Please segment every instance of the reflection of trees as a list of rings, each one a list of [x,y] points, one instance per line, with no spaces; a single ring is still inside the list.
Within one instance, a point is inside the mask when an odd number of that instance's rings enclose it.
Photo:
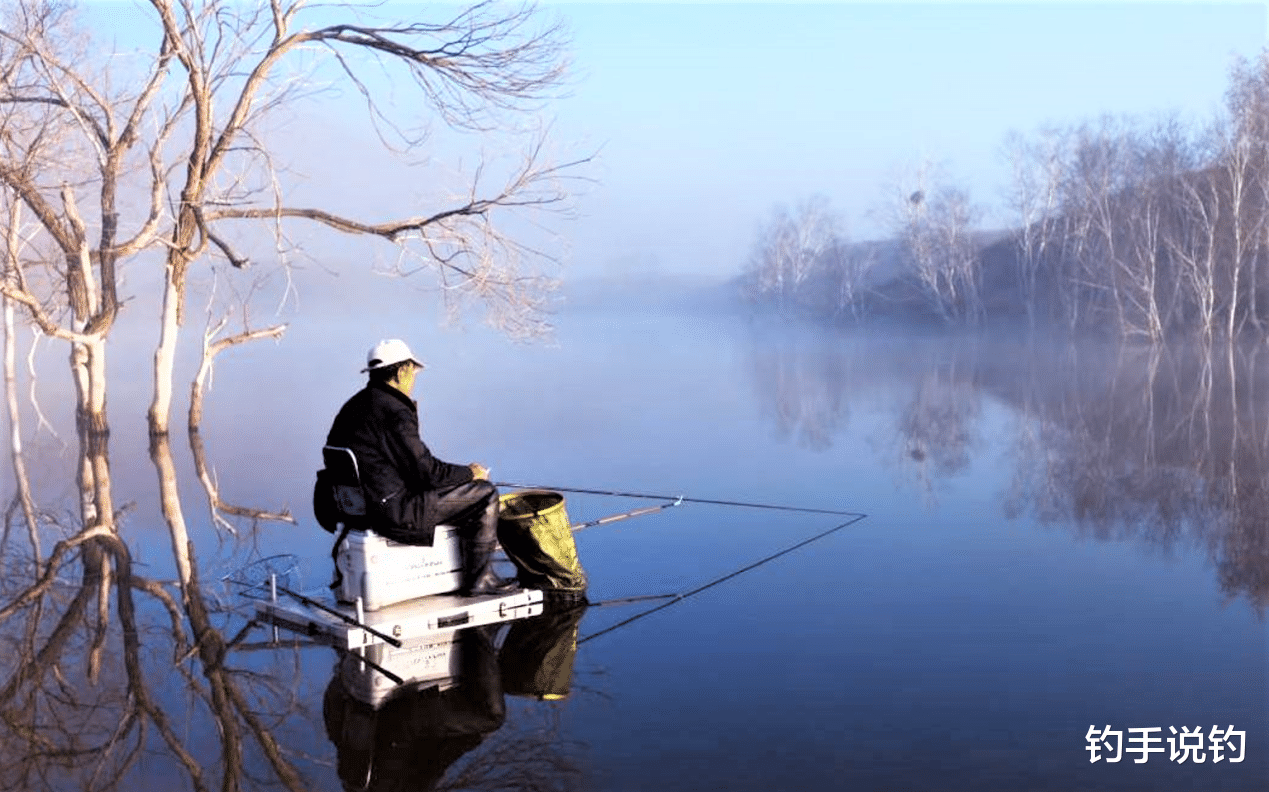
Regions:
[[[0,738],[0,786],[15,789],[124,789],[140,758],[159,752],[183,771],[189,789],[241,789],[250,778],[243,770],[247,750],[262,756],[273,777],[269,784],[300,790],[306,785],[271,733],[278,717],[296,710],[289,693],[268,684],[269,677],[231,666],[222,615],[214,612],[200,588],[196,555],[188,542],[183,553],[181,597],[174,597],[161,583],[135,574],[128,546],[114,532],[97,526],[58,541],[42,564],[44,573],[24,587],[7,587],[8,602],[0,609],[0,638],[6,650],[0,694],[0,715],[7,727]],[[160,470],[171,469],[171,452],[165,438],[155,442],[151,451]],[[219,740],[219,764],[207,755],[198,733],[213,731]],[[186,711],[171,713],[177,690],[189,698]],[[166,505],[169,518],[179,513],[179,500]]]
[[[33,509],[45,538],[57,531],[57,540],[45,553],[15,532],[0,544],[0,652],[0,789],[97,790],[152,788],[159,777],[165,789],[226,790],[273,788],[296,790],[313,788],[300,762],[315,733],[311,701],[300,698],[295,652],[271,646],[268,654],[245,654],[247,627],[200,583],[200,566],[183,505],[171,437],[161,433],[149,441],[176,577],[171,584],[146,576],[121,535],[128,522],[122,514],[76,531],[74,517],[54,523],[49,510]],[[544,726],[519,718],[514,728],[468,746],[453,759],[480,743],[480,750],[455,765],[445,788],[570,789],[578,775],[554,720]],[[197,476],[214,516],[202,519],[201,529],[229,527],[239,538],[234,554],[254,545],[255,529],[263,520],[290,520],[289,515],[224,503],[213,484],[196,415],[191,415],[188,440]],[[102,472],[110,470],[102,433],[98,463]],[[307,721],[299,747],[285,735]],[[554,704],[545,704],[549,716],[559,716]],[[324,769],[320,787],[333,781]],[[576,620],[570,633],[575,647]]]
[[[878,378],[893,378],[898,372],[885,370],[895,364],[907,367],[905,376],[913,379],[910,397],[903,399],[897,418],[895,438],[899,462],[914,469],[918,478],[928,485],[931,478],[956,474],[968,466],[973,424],[979,413],[979,400],[974,388],[972,367],[955,358],[936,357],[924,362],[914,346],[875,355],[876,350],[865,345],[832,345],[826,341],[786,336],[764,342],[754,349],[753,372],[761,408],[774,418],[778,438],[796,437],[799,444],[815,450],[827,450],[848,422],[850,399],[859,397],[877,384]]]
[[[843,427],[847,419],[845,392],[851,374],[845,358],[813,344],[800,344],[793,342],[779,347],[773,342],[756,350],[753,365],[760,400],[774,415],[778,437],[785,438],[796,436],[799,443],[814,449],[825,449],[831,446],[833,435]]]
[[[1036,360],[1026,382],[1011,392],[1030,425],[1018,448],[1020,462],[1009,499],[1014,509],[1031,508],[1043,521],[1064,521],[1099,539],[1134,539],[1167,549],[1186,544],[1204,546],[1214,558],[1223,590],[1231,596],[1245,595],[1258,610],[1269,603],[1269,549],[1266,545],[1266,520],[1269,510],[1264,474],[1269,438],[1265,432],[1262,350],[1258,346],[1246,353],[1229,344],[1201,344],[1179,349],[1149,348],[1122,351],[1110,362],[1075,352],[1057,368]]]
[[[901,465],[914,467],[922,484],[964,471],[969,464],[984,391],[1014,410],[1018,419],[1012,435],[1012,480],[1002,499],[1006,516],[1033,513],[1041,522],[1071,524],[1076,532],[1102,540],[1133,540],[1167,550],[1188,545],[1203,548],[1213,557],[1223,590],[1231,597],[1244,596],[1259,610],[1269,604],[1269,420],[1269,378],[1263,346],[1246,347],[1204,342],[1182,347],[1023,349],[938,347],[927,351],[912,343],[897,352],[866,345],[763,345],[754,355],[759,396],[784,436],[801,427],[819,449],[829,447],[838,423],[818,417],[824,405],[833,405],[827,415],[834,420],[848,398],[862,398],[871,389],[910,391],[912,397],[898,400],[894,445]],[[860,376],[865,355],[871,368],[869,379]]]
[[[151,455],[159,477],[161,500],[178,574],[179,594],[135,571],[129,546],[117,531],[123,517],[116,512],[93,520],[82,531],[57,524],[33,508],[22,508],[27,520],[40,519],[30,532],[58,530],[60,538],[44,556],[37,541],[30,542],[36,564],[6,540],[2,546],[6,574],[0,584],[0,645],[5,651],[0,673],[0,786],[9,789],[129,789],[143,757],[149,764],[157,753],[184,775],[186,788],[232,790],[261,784],[302,790],[307,785],[272,733],[279,720],[298,709],[292,691],[271,681],[277,676],[231,664],[231,646],[223,631],[229,616],[218,611],[200,588],[197,557],[186,529],[169,437],[152,436]],[[109,485],[108,429],[87,433],[81,424],[81,443],[89,451],[79,493]],[[195,423],[190,437],[199,470],[206,469]],[[269,770],[267,780],[244,771],[248,760]],[[11,402],[16,378],[6,368],[6,387]],[[255,521],[270,515],[243,508],[240,512]],[[208,755],[208,735],[215,734],[217,755]],[[18,466],[20,492],[31,490]]]
[[[219,528],[234,532],[233,525],[224,515],[250,519],[255,523],[259,521],[279,521],[295,523],[288,511],[272,512],[228,503],[221,497],[213,472],[207,463],[201,431],[203,398],[217,355],[229,348],[264,338],[279,339],[287,327],[283,324],[255,330],[247,328],[235,334],[217,337],[228,324],[227,315],[214,325],[209,320],[207,329],[204,333],[200,367],[191,384],[187,428],[197,476],[206,494],[212,521]]]
[[[912,396],[902,409],[898,424],[897,440],[901,444],[903,460],[915,469],[921,482],[929,490],[934,479],[958,474],[968,468],[973,434],[973,425],[979,414],[979,398],[971,381],[963,381],[957,366],[953,363],[924,372],[914,387]]]

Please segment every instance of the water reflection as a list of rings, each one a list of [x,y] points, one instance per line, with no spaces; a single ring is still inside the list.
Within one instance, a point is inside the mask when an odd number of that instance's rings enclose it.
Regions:
[[[233,790],[260,785],[307,790],[310,786],[274,733],[277,724],[302,712],[305,706],[287,680],[293,677],[294,653],[247,654],[225,635],[229,625],[245,621],[200,582],[198,555],[187,531],[170,437],[151,437],[150,454],[159,483],[160,499],[177,577],[173,583],[147,576],[133,561],[133,550],[117,530],[128,523],[127,513],[112,511],[113,519],[93,520],[77,531],[71,518],[55,519],[60,510],[44,505],[40,531],[61,534],[46,557],[40,557],[40,543],[33,541],[34,566],[7,542],[0,633],[5,649],[0,709],[4,724],[0,786],[9,789],[133,789],[160,764],[163,776],[180,775],[188,788]],[[108,428],[83,442],[81,491],[96,490],[92,504],[110,504],[109,481]],[[246,540],[261,520],[290,520],[288,515],[225,505],[208,489],[212,512],[229,514],[216,522]],[[200,474],[207,470],[197,426],[191,426],[190,447]],[[246,765],[266,769],[267,782],[245,772]]]
[[[512,624],[500,648],[496,648],[498,625],[469,628],[446,636],[423,639],[398,648],[375,646],[375,664],[404,678],[394,686],[380,670],[366,664],[355,654],[343,655],[324,694],[323,712],[327,736],[337,749],[337,772],[345,790],[448,789],[564,789],[572,787],[580,775],[554,728],[509,730],[498,740],[486,741],[507,724],[507,693],[554,701],[568,696],[577,641],[577,629],[585,606],[564,606]],[[451,767],[477,748],[482,748],[443,782]]]
[[[865,788],[908,787],[1000,773],[997,788],[1042,788],[1034,767],[1056,768],[1051,786],[1066,788],[1199,788],[1193,784],[1109,781],[1076,773],[1089,722],[1139,727],[1213,718],[1242,727],[1258,716],[1258,680],[1236,674],[1261,658],[1230,653],[1229,663],[1187,650],[1194,643],[1239,650],[1239,619],[1188,619],[1174,631],[1125,618],[1110,638],[1079,582],[1067,583],[1068,567],[1000,574],[1015,556],[933,530],[900,547],[889,546],[891,502],[850,541],[789,557],[732,585],[733,598],[716,589],[590,647],[582,670],[603,669],[602,695],[584,695],[572,676],[579,612],[554,612],[460,639],[461,649],[399,686],[353,658],[331,658],[331,649],[300,640],[278,647],[261,628],[245,630],[253,612],[216,581],[311,528],[283,527],[269,540],[254,531],[282,510],[224,505],[207,464],[178,465],[186,444],[180,435],[154,440],[145,484],[162,486],[165,536],[141,542],[144,505],[121,516],[121,533],[75,530],[77,504],[37,503],[44,552],[33,550],[16,508],[0,584],[0,789],[287,789],[392,788],[395,768],[442,788],[830,788],[836,779]],[[1152,548],[1194,546],[1211,556],[1225,592],[1263,608],[1266,596],[1266,377],[1262,351],[1031,349],[985,344],[876,344],[820,338],[756,343],[751,371],[767,418],[788,441],[824,449],[861,434],[882,463],[934,491],[952,477],[991,481],[983,459],[1005,447],[1010,455],[998,498],[1003,513],[1049,522],[1097,539],[1127,539]],[[629,568],[628,576],[596,575],[612,586],[679,563],[697,573],[714,546],[734,542],[748,561],[800,524],[761,518],[714,523],[719,511],[678,509],[643,533],[585,533],[598,569]],[[756,467],[747,457],[699,484],[705,494],[734,492],[723,479]],[[810,498],[822,479],[807,477],[786,499]],[[800,475],[802,454],[771,457]],[[189,543],[217,525],[222,541]],[[682,651],[648,653],[649,638]],[[969,735],[945,750],[939,740],[953,732]],[[1026,589],[1023,577],[1039,577],[1053,587]],[[188,454],[200,454],[202,439],[190,436]],[[766,479],[744,499],[765,497]],[[1179,699],[1176,712],[1150,708]],[[1219,670],[1185,676],[1204,663]],[[750,694],[765,717],[753,720]]]
[[[848,422],[847,407],[849,403],[846,392],[851,382],[853,360],[809,339],[799,338],[779,347],[755,346],[753,366],[754,374],[780,437],[796,438],[798,442],[816,449],[825,449],[831,446],[833,435],[844,428]]]
[[[303,640],[266,641],[241,593],[203,584],[198,553],[188,531],[171,438],[157,435],[149,443],[176,579],[153,578],[133,561],[133,548],[111,528],[99,525],[75,532],[55,523],[40,526],[63,534],[44,557],[31,558],[6,542],[6,574],[0,577],[0,674],[0,789],[103,790],[148,787],[161,776],[167,788],[240,790],[266,787],[299,790],[330,787],[337,777],[348,788],[392,789],[404,783],[437,785],[449,766],[484,742],[486,746],[446,784],[483,789],[522,777],[541,789],[568,788],[575,773],[552,729],[516,727],[499,740],[484,740],[508,720],[503,691],[552,700],[567,695],[582,608],[554,609],[509,631],[496,650],[496,629],[476,628],[449,637],[449,645],[424,647],[434,654],[419,667],[397,667],[408,684],[396,686],[351,654],[340,661],[323,702],[304,693],[300,657],[315,645]],[[229,542],[229,558],[218,558],[217,565],[246,566],[256,551],[256,531],[264,521],[292,521],[288,513],[226,504],[217,493],[196,425],[188,437],[213,524]],[[305,753],[323,721],[338,752],[338,763]],[[93,446],[98,479],[110,466],[105,444]],[[386,668],[401,659],[378,658]]]
[[[1223,345],[1108,349],[1072,345],[1055,348],[984,342],[967,344],[912,341],[902,354],[894,354],[894,342],[817,339],[795,334],[754,344],[752,369],[760,402],[781,436],[794,437],[811,448],[828,448],[845,429],[852,400],[881,398],[893,420],[878,444],[882,463],[894,466],[930,491],[938,480],[963,473],[973,461],[983,432],[1008,432],[1013,474],[1001,501],[1004,514],[1071,526],[1076,533],[1104,540],[1125,538],[1169,550],[1181,544],[1198,544],[1214,557],[1222,589],[1230,597],[1244,597],[1261,612],[1269,601],[1269,489],[1264,478],[1269,454],[1269,392],[1263,344],[1245,348]],[[1001,406],[1006,419],[986,408],[989,404]]]

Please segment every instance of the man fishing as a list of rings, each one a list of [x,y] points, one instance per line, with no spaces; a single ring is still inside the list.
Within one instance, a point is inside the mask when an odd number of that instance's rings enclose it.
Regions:
[[[498,491],[488,479],[489,470],[481,464],[457,465],[435,458],[420,437],[417,404],[411,397],[417,373],[425,368],[402,339],[387,339],[370,348],[367,358],[368,385],[347,401],[336,416],[327,438],[327,445],[348,448],[355,455],[366,500],[367,516],[376,533],[403,544],[432,546],[438,523],[459,526],[463,562],[462,595],[506,594],[516,588],[516,582],[502,579],[494,572],[491,558],[496,542],[499,508]]]

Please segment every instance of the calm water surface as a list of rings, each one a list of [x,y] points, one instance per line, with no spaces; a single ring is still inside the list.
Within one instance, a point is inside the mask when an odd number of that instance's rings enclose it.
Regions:
[[[866,518],[642,618],[627,621],[666,599],[592,607],[582,619],[568,698],[550,702],[507,696],[505,721],[481,740],[448,741],[440,787],[618,790],[1053,790],[1264,789],[1269,756],[1264,608],[1268,595],[1269,352],[1150,351],[1055,348],[1004,340],[865,337],[758,324],[729,316],[581,311],[562,317],[556,346],[519,347],[474,331],[463,334],[332,321],[319,328],[298,324],[283,344],[233,350],[220,364],[202,435],[223,500],[262,509],[291,508],[300,524],[232,520],[240,536],[214,531],[184,436],[174,436],[173,449],[212,624],[228,640],[246,623],[251,608],[221,579],[259,556],[290,553],[305,587],[320,591],[329,575],[329,539],[309,519],[308,492],[331,415],[360,384],[363,348],[381,336],[406,334],[430,365],[418,384],[425,438],[443,458],[484,461],[502,481],[793,505],[865,513]],[[105,749],[109,762],[40,754],[16,730],[5,742],[9,788],[107,788],[180,788],[217,788],[227,765],[243,788],[341,789],[376,729],[426,732],[440,705],[428,701],[405,713],[352,712],[331,735],[329,689],[339,660],[328,647],[269,648],[262,628],[226,656],[241,702],[226,692],[243,740],[235,757],[213,715],[221,683],[198,653],[175,653],[165,610],[141,594],[141,671],[108,661],[95,687],[83,680],[89,634],[70,638],[61,672],[101,723],[86,736],[40,726],[80,751]],[[577,534],[594,601],[689,592],[850,521],[850,517],[690,504]],[[135,500],[126,527],[139,573],[170,580],[172,557],[145,440],[122,414],[145,395],[120,385],[112,458],[121,499]],[[137,709],[134,674],[141,674],[168,731],[151,724],[133,762],[110,736]],[[657,502],[570,494],[567,509],[575,522]],[[1205,763],[1169,761],[1172,727],[1204,728]],[[1089,726],[1123,731],[1121,762],[1089,762]],[[421,769],[384,754],[378,766],[382,788],[418,788]],[[1215,761],[1208,744],[1213,726],[1244,732],[1242,762]],[[38,694],[7,691],[10,711],[23,701],[49,719],[66,719],[47,680]],[[1131,729],[1158,728],[1160,753],[1130,753]]]

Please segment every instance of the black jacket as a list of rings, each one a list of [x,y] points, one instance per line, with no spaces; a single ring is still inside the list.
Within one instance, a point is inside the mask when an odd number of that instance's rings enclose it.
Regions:
[[[368,516],[375,530],[391,539],[417,545],[432,545],[436,522],[436,492],[471,481],[473,476],[469,467],[446,462],[435,458],[420,437],[417,404],[409,397],[387,384],[372,382],[346,402],[336,417],[327,438],[327,445],[350,448],[355,454],[366,499]]]

